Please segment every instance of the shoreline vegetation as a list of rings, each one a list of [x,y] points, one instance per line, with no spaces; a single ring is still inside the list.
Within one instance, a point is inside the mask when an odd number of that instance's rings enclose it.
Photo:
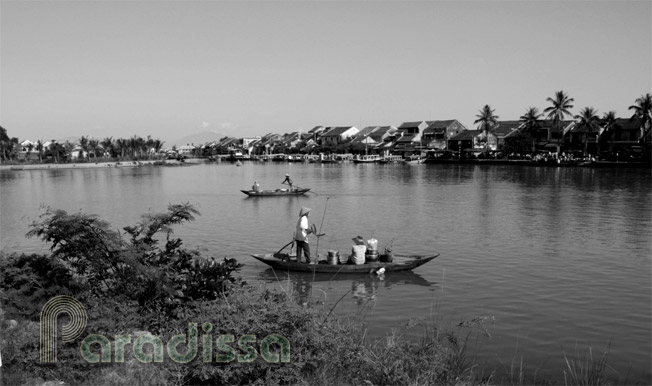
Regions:
[[[144,215],[141,222],[118,231],[97,216],[49,208],[30,227],[27,237],[36,237],[51,245],[51,254],[0,254],[0,344],[2,352],[2,385],[39,385],[55,383],[70,385],[203,385],[226,384],[281,385],[464,385],[528,384],[603,385],[626,382],[628,377],[607,366],[608,348],[594,357],[593,352],[564,356],[566,367],[559,370],[558,381],[542,378],[536,371],[527,370],[522,358],[515,358],[510,368],[499,371],[481,368],[469,350],[471,342],[489,334],[485,318],[478,318],[454,325],[443,321],[435,306],[432,313],[392,331],[383,339],[371,340],[367,338],[364,324],[333,316],[334,305],[326,304],[317,293],[307,300],[292,289],[291,283],[251,285],[236,276],[241,266],[234,258],[219,260],[185,248],[181,239],[172,237],[173,227],[192,221],[199,212],[190,204],[170,204],[164,213]],[[40,327],[44,303],[61,294],[74,298],[82,305],[88,317],[84,333],[70,344],[57,341],[57,363],[44,363],[39,360]],[[91,334],[108,337],[129,336],[123,357],[115,353],[117,340],[111,345],[106,362],[91,363],[80,356],[80,341]],[[196,353],[186,361],[161,354],[161,362],[151,360],[157,346],[147,347],[140,356],[131,346],[142,336],[159,337],[163,342],[182,341],[180,353]],[[289,361],[263,360],[260,355],[252,358],[250,349],[272,333],[289,340]],[[416,327],[423,328],[422,340],[416,343],[405,338],[405,331]],[[238,337],[253,335],[255,344],[240,345]],[[236,336],[229,344],[220,346],[218,336]],[[102,346],[98,343],[89,349],[98,356]],[[282,346],[271,344],[271,352],[282,353]]]

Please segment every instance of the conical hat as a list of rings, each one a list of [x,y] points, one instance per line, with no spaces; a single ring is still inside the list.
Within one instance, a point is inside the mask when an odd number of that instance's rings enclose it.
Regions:
[[[308,214],[312,209],[307,207],[302,207],[300,211],[300,217]]]

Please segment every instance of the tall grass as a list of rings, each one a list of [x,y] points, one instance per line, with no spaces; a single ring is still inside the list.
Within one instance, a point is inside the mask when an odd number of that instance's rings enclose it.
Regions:
[[[592,346],[588,348],[588,352],[582,359],[576,347],[575,352],[575,356],[570,358],[564,353],[564,357],[566,366],[564,370],[564,381],[565,385],[574,385],[583,386],[602,385],[608,383],[605,375],[607,368],[607,355],[611,344],[610,342],[607,348],[601,355],[594,357]]]

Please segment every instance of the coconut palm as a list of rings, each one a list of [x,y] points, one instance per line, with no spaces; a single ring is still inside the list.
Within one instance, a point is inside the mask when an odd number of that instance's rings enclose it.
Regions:
[[[107,137],[101,141],[100,144],[102,147],[105,153],[107,152],[109,153],[109,157],[113,157],[115,152],[114,147],[114,142],[112,137]]]
[[[499,117],[494,114],[495,109],[491,109],[489,105],[485,105],[479,112],[476,116],[478,119],[474,121],[474,124],[479,124],[479,129],[484,132],[485,142],[485,149],[489,148],[488,147],[488,143],[489,133],[493,133],[494,128],[497,124],[497,120]]]
[[[584,155],[588,154],[588,144],[589,138],[593,132],[598,132],[600,124],[600,119],[596,110],[592,107],[586,107],[580,111],[580,114],[573,116],[577,121],[577,130],[580,132],[584,132]]]
[[[574,99],[569,97],[564,91],[560,90],[555,93],[555,97],[553,98],[548,97],[546,100],[552,105],[544,109],[543,113],[548,115],[545,117],[552,120],[553,127],[559,130],[560,134],[560,142],[563,136],[561,125],[564,118],[572,115],[569,109],[573,108],[572,102],[574,102]],[[551,133],[549,130],[548,135],[548,141],[551,141]]]
[[[82,154],[80,158],[83,158],[85,152],[87,156],[89,152],[89,138],[85,136],[82,136],[79,141],[79,146],[80,146],[82,150]]]
[[[40,162],[42,162],[43,159],[44,147],[42,140],[38,139],[40,140],[37,140],[35,147],[38,153],[39,161]]]
[[[613,151],[613,144],[616,131],[621,128],[617,125],[616,116],[616,111],[608,111],[610,112],[605,112],[601,120],[603,126],[603,130],[602,135],[606,134],[611,141],[611,143],[609,151]]]
[[[645,142],[648,134],[652,126],[652,94],[648,93],[640,97],[635,100],[636,104],[629,107],[628,110],[635,110],[631,118],[632,119],[638,118],[641,122],[640,133],[641,131],[641,136],[639,139],[640,142]]]
[[[525,111],[527,112],[518,119],[523,125],[523,132],[529,134],[532,138],[532,151],[536,150],[535,149],[535,145],[536,135],[537,129],[541,127],[541,122],[542,113],[541,115],[536,107],[530,107]]]

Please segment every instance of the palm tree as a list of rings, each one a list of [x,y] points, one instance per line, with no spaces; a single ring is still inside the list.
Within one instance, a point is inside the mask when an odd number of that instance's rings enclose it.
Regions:
[[[484,132],[485,140],[485,150],[488,146],[489,133],[493,133],[493,131],[497,123],[498,116],[494,115],[494,109],[491,109],[489,105],[485,105],[479,112],[476,116],[478,119],[474,121],[474,125],[479,123],[479,129]]]
[[[43,158],[44,148],[42,140],[38,139],[40,140],[37,140],[36,146],[35,146],[38,153],[39,158],[39,162],[42,162]]]
[[[82,157],[80,158],[84,158],[84,151],[87,155],[89,152],[89,141],[88,137],[82,136],[79,141],[79,144],[82,149]]]
[[[600,119],[596,110],[592,107],[586,107],[581,110],[579,115],[573,116],[577,121],[577,130],[584,133],[584,155],[588,154],[588,144],[589,138],[591,134],[599,130],[600,123]]]
[[[99,147],[99,141],[96,139],[90,139],[88,143],[89,150],[92,152],[94,158],[97,158],[97,154]]]
[[[100,143],[105,152],[109,152],[109,157],[113,157],[114,155],[114,142],[112,137],[107,137],[100,142]]]
[[[536,150],[535,149],[535,145],[536,135],[537,130],[541,125],[541,120],[542,114],[539,113],[537,107],[530,107],[525,111],[527,112],[518,119],[523,125],[523,131],[528,134],[532,137],[532,151]]]
[[[120,157],[124,158],[127,151],[128,144],[128,140],[127,140],[123,138],[118,138],[115,142],[115,146],[119,152],[120,153]]]
[[[570,110],[574,106],[570,103],[574,102],[574,99],[569,97],[565,92],[560,90],[555,93],[555,97],[553,98],[548,97],[546,100],[552,105],[544,109],[543,113],[547,114],[546,119],[552,119],[553,126],[559,130],[560,134],[560,143],[563,139],[563,135],[561,127],[561,124],[566,115],[571,115]],[[548,141],[551,141],[551,133],[549,130],[548,135]]]
[[[601,120],[604,129],[602,134],[608,134],[611,141],[609,152],[613,152],[613,145],[615,133],[619,128],[616,122],[616,111],[608,111],[610,112],[605,112]]]
[[[652,94],[648,93],[640,97],[635,100],[636,104],[629,107],[628,110],[634,110],[631,120],[637,118],[641,120],[641,128],[640,126],[641,133],[640,142],[645,143],[647,139],[647,136],[651,128],[652,124]]]

